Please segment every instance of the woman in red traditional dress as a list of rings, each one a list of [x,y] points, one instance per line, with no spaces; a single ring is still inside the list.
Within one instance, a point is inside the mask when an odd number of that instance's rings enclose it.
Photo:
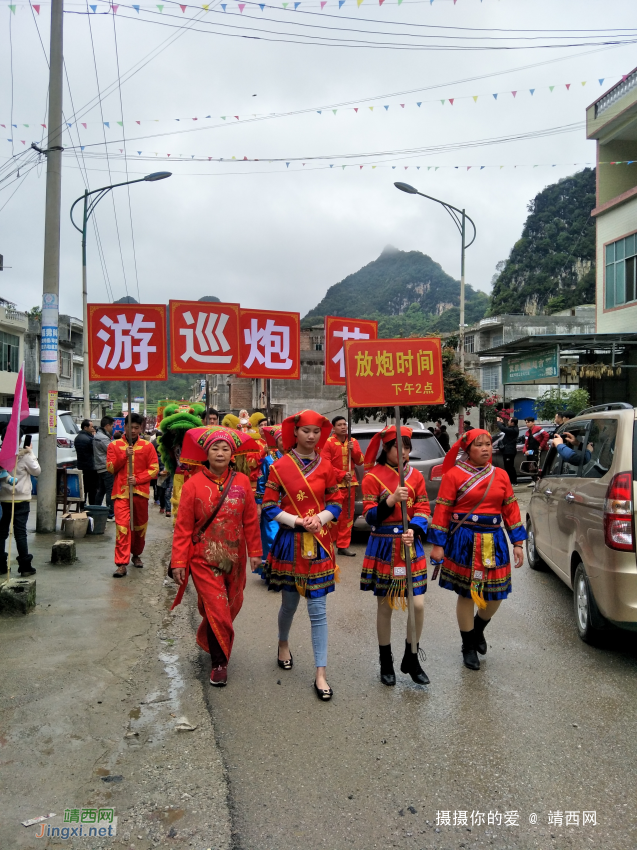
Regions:
[[[391,426],[376,434],[370,442],[365,455],[365,467],[368,471],[362,482],[364,516],[372,530],[367,546],[361,574],[360,590],[372,591],[377,598],[377,630],[379,647],[381,683],[391,686],[396,684],[391,647],[391,621],[393,610],[406,607],[406,580],[405,547],[410,547],[416,630],[416,640],[420,640],[424,619],[424,597],[427,587],[427,564],[424,549],[430,512],[424,479],[421,473],[408,465],[411,442],[412,428],[401,428],[405,486],[400,487],[396,426]],[[417,653],[412,653],[408,634],[400,670],[419,684],[429,684],[429,678],[420,665]],[[406,502],[409,521],[408,531],[403,533],[402,514],[402,502]],[[382,451],[377,457],[382,442]]]
[[[306,598],[312,633],[312,640],[316,670],[314,686],[318,699],[329,701],[334,693],[326,681],[327,647],[327,625],[326,604],[327,594],[334,590],[338,569],[335,562],[331,531],[327,526],[339,516],[341,508],[335,471],[331,463],[317,452],[325,443],[331,431],[331,424],[325,417],[311,410],[305,410],[288,418],[282,424],[283,449],[288,453],[271,465],[262,505],[262,517],[278,522],[279,529],[268,556],[266,571],[269,591],[282,591],[282,602],[278,617],[279,637],[277,660],[279,667],[288,671],[294,664],[288,640],[293,618],[302,595]]]
[[[184,483],[172,547],[172,575],[180,587],[172,608],[181,603],[190,571],[198,594],[198,608],[203,619],[197,631],[197,643],[211,655],[212,665],[210,684],[223,687],[227,682],[227,669],[234,638],[233,622],[242,607],[246,576],[246,549],[253,572],[261,563],[261,544],[257,510],[249,479],[246,475],[231,468],[230,462],[235,451],[254,451],[254,444],[251,439],[225,428],[212,426],[188,431],[182,453],[193,461],[200,460],[191,450],[194,443],[208,460],[208,466]]]
[[[481,669],[478,653],[485,655],[488,650],[483,630],[511,590],[511,567],[509,549],[500,523],[503,519],[513,548],[515,568],[523,565],[523,543],[527,535],[521,520],[518,504],[506,471],[491,464],[492,444],[489,431],[471,428],[449,451],[443,464],[443,477],[427,541],[434,544],[431,553],[432,563],[437,562],[435,577],[441,564],[440,585],[457,593],[457,617],[462,639],[462,653],[465,666],[473,670]],[[478,609],[474,616],[474,602]]]

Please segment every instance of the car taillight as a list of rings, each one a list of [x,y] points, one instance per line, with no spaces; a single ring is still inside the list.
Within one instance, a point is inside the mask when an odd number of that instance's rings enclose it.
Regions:
[[[73,444],[71,440],[66,438],[57,438],[57,447],[62,448],[72,448]]]
[[[606,494],[604,506],[604,526],[605,544],[612,549],[626,551],[635,551],[635,536],[632,494],[633,484],[631,472],[623,472],[614,476],[610,483]]]
[[[430,470],[430,477],[429,475],[430,480],[438,480],[442,478],[443,470],[443,464],[439,464],[434,466]]]

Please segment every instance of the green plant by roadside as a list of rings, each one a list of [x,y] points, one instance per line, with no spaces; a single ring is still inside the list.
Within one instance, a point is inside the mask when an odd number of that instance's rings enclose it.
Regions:
[[[536,398],[536,414],[539,419],[545,421],[553,420],[556,413],[560,411],[570,411],[575,414],[580,412],[590,405],[590,399],[588,391],[584,389],[576,389],[569,392],[562,392],[557,388],[552,388]]]

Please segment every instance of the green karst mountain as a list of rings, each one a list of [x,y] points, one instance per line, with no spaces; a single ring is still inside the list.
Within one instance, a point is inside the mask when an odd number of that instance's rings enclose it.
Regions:
[[[323,300],[305,316],[303,323],[319,322],[326,314],[378,319],[380,336],[387,337],[457,329],[459,322],[460,283],[447,274],[432,258],[417,251],[402,252],[388,245],[378,259],[329,288]],[[466,320],[469,324],[483,317],[488,307],[489,296],[466,285]]]
[[[531,315],[554,312],[580,304],[595,302],[595,220],[591,215],[596,196],[595,170],[588,168],[543,189],[528,205],[529,215],[524,226],[521,238],[515,243],[508,258],[496,267],[499,273],[494,279],[490,313],[494,315],[505,313],[526,313]]]

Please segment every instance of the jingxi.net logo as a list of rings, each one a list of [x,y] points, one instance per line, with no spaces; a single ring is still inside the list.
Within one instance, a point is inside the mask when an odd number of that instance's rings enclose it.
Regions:
[[[75,809],[64,809],[64,816],[62,825],[40,823],[35,834],[36,838],[59,838],[63,840],[80,837],[106,838],[117,836],[117,818],[114,814],[114,808],[89,808]]]

